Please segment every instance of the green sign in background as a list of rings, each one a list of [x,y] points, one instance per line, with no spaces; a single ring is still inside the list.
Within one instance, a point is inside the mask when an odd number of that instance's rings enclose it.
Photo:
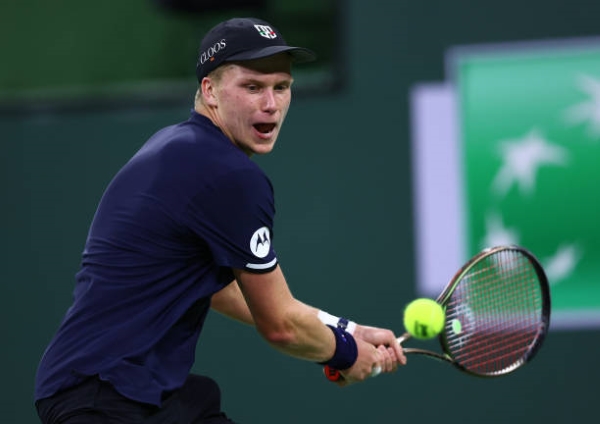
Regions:
[[[468,237],[468,251],[475,252],[487,243],[511,241],[529,248],[543,263],[550,279],[554,314],[557,320],[568,316],[582,322],[596,319],[600,314],[600,226],[598,220],[600,209],[600,45],[543,44],[505,46],[501,49],[458,52],[456,60],[461,116]]]

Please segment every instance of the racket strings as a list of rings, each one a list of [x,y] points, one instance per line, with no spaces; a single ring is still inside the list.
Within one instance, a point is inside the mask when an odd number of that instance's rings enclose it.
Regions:
[[[539,285],[537,272],[527,256],[518,251],[504,250],[492,254],[475,263],[462,277],[446,305],[447,320],[445,336],[448,349],[458,364],[473,372],[491,375],[508,371],[527,359],[528,354],[538,336],[542,322],[543,297]]]
[[[450,350],[455,351],[455,360],[460,364],[471,371],[475,371],[481,374],[491,374],[509,369],[513,365],[517,364],[526,359],[526,352],[530,349],[531,343],[537,336],[538,332],[536,327],[535,331],[526,332],[521,329],[517,332],[510,333],[506,331],[498,334],[474,335],[466,342],[462,341],[458,343],[450,345]]]

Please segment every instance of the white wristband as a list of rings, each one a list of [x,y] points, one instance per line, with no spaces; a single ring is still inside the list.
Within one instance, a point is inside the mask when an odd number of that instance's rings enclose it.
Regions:
[[[353,334],[355,330],[357,325],[355,322],[347,320],[346,319],[334,316],[324,311],[319,310],[318,314],[318,318],[320,319],[323,324],[328,325],[335,327],[339,327],[344,328],[345,331],[351,334]]]

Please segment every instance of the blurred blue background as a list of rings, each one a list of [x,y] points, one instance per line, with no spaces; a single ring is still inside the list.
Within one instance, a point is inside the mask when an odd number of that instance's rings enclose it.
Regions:
[[[1,222],[0,312],[3,344],[0,355],[4,379],[0,397],[0,423],[37,423],[32,398],[34,373],[39,359],[70,302],[72,288],[88,226],[104,188],[114,174],[155,130],[187,118],[195,89],[194,69],[197,46],[203,33],[222,18],[240,14],[266,17],[284,33],[289,44],[308,45],[324,58],[320,65],[297,74],[298,90],[275,152],[257,160],[272,179],[277,199],[276,248],[293,293],[303,301],[363,323],[400,328],[402,306],[415,296],[409,113],[409,89],[415,82],[444,80],[444,51],[455,45],[598,35],[599,4],[581,1],[508,0],[503,2],[459,1],[402,2],[318,1],[257,2],[258,6],[184,14],[165,10],[154,2],[139,0],[88,3],[66,0],[1,3],[0,44],[3,64],[0,68]],[[416,357],[402,370],[343,390],[327,382],[317,366],[280,355],[269,348],[252,329],[211,314],[199,343],[195,372],[210,374],[220,382],[226,413],[241,423],[368,423],[401,421],[475,423],[579,423],[595,421],[599,370],[594,357],[600,346],[596,331],[552,332],[535,361],[515,374],[495,381],[468,377],[447,366]]]

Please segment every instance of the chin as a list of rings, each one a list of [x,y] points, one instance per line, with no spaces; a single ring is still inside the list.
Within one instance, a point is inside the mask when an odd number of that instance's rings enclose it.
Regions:
[[[272,151],[275,145],[276,138],[273,137],[269,139],[257,140],[250,144],[248,146],[254,154],[261,155],[269,153]]]
[[[258,155],[262,155],[270,153],[273,149],[274,148],[274,144],[270,144],[266,145],[261,145],[255,146],[253,150],[252,151],[253,153]]]

